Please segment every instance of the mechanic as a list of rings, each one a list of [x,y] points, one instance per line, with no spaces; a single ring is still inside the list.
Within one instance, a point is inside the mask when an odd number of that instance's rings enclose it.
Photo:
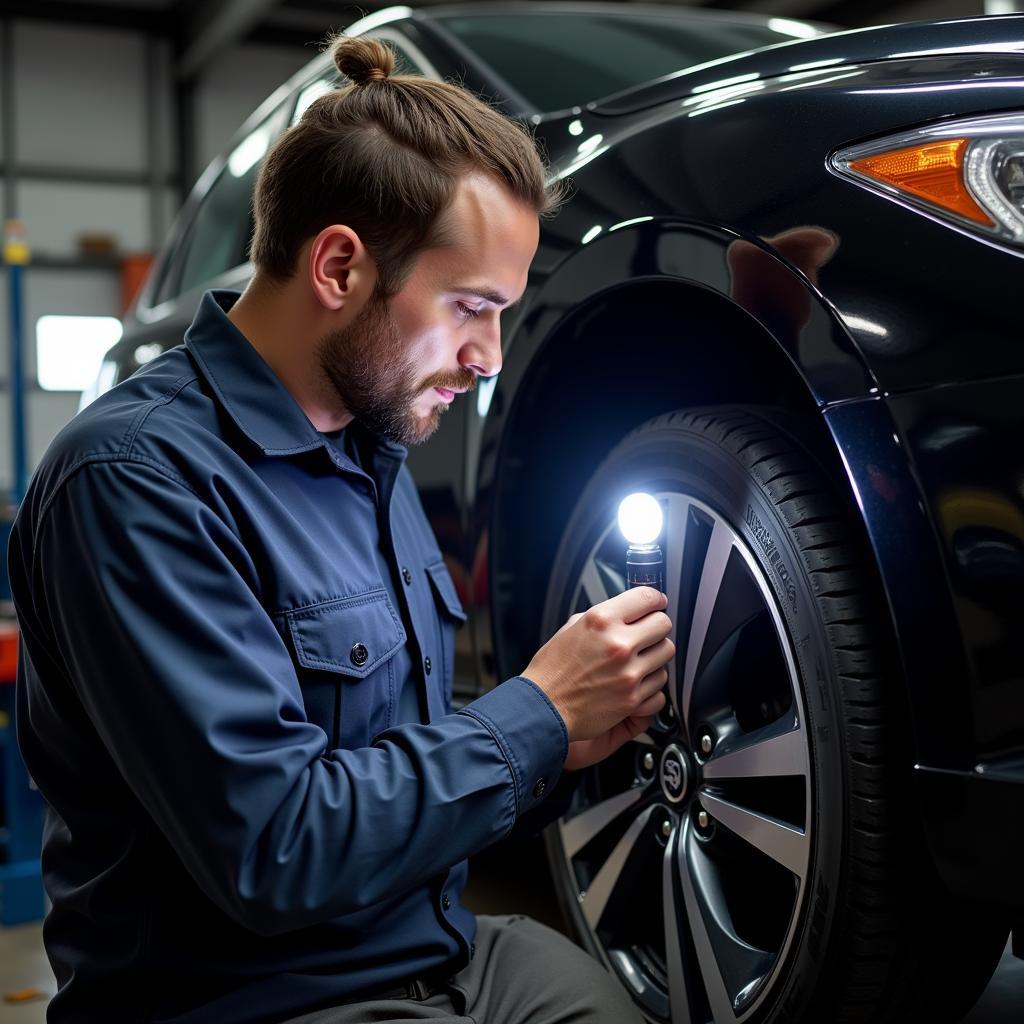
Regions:
[[[663,705],[671,625],[657,590],[636,588],[571,618],[518,675],[453,714],[449,706],[455,622],[464,615],[407,468],[407,447],[431,436],[452,396],[501,369],[499,313],[523,293],[538,240],[538,219],[558,203],[531,137],[519,127],[456,85],[391,74],[395,55],[379,41],[337,38],[335,62],[352,84],[317,99],[268,154],[255,191],[254,278],[244,294],[207,292],[184,341],[88,407],[53,442],[37,470],[12,535],[9,568],[23,635],[18,683],[19,741],[30,772],[48,803],[42,870],[52,906],[43,934],[59,988],[48,1013],[51,1023],[423,1020],[528,1022],[640,1020],[612,975],[567,939],[522,916],[477,919],[461,904],[466,858],[517,830],[537,829],[565,809],[568,773],[599,761],[640,732]]]

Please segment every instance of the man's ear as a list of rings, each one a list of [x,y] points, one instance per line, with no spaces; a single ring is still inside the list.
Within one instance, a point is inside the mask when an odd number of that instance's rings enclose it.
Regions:
[[[332,225],[323,229],[312,241],[309,257],[309,281],[315,297],[326,310],[339,310],[346,306],[361,307],[372,293],[376,282],[376,269],[372,259],[354,230],[345,225]]]

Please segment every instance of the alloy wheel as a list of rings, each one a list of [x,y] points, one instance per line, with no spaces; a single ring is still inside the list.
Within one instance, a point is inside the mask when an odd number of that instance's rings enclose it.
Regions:
[[[810,861],[813,813],[810,743],[792,644],[765,573],[738,531],[717,512],[692,496],[670,490],[654,493],[666,512],[663,539],[666,589],[678,655],[669,666],[668,703],[647,732],[586,774],[558,830],[568,875],[593,944],[649,1017],[685,1024],[730,1024],[748,1019],[772,994],[801,916]],[[625,542],[611,521],[591,545],[572,593],[570,612],[584,610],[623,591]]]

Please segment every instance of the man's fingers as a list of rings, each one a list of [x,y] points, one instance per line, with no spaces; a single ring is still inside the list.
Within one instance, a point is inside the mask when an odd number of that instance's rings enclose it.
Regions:
[[[637,696],[642,706],[665,687],[668,681],[668,671],[664,668],[659,668],[643,678],[637,689]],[[640,711],[633,711],[637,715]]]
[[[638,654],[638,661],[641,672],[645,675],[653,673],[669,663],[675,655],[676,649],[672,640],[667,637]]]
[[[629,589],[602,603],[607,607],[625,623],[632,623],[653,611],[663,610],[667,605],[667,596],[656,589],[644,586]]]
[[[666,703],[666,698],[663,687],[659,687],[656,691],[645,699],[632,714],[630,718],[634,720],[639,719],[648,719],[662,710]],[[649,724],[649,720],[644,727],[645,730]]]
[[[635,645],[638,652],[643,653],[671,635],[674,629],[674,623],[664,611],[656,611],[644,617],[632,626],[632,636],[637,637]]]

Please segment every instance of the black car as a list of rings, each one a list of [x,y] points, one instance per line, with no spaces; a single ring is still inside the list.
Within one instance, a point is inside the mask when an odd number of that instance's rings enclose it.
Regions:
[[[611,968],[652,1022],[956,1021],[988,981],[1013,926],[1024,955],[1024,335],[1017,293],[1024,265],[1024,17],[994,17],[828,33],[818,25],[636,5],[539,3],[388,10],[352,27],[393,44],[406,71],[460,79],[534,126],[557,176],[572,178],[574,195],[559,217],[545,224],[525,299],[504,324],[504,369],[463,400],[409,463],[471,622],[460,634],[455,695],[465,701],[518,671],[568,616],[625,588],[625,542],[614,523],[618,501],[631,490],[653,493],[664,510],[665,581],[678,649],[667,708],[649,731],[581,779],[571,812],[548,835],[555,884],[581,940]],[[325,54],[269,98],[197,184],[104,371],[106,387],[181,338],[205,286],[244,286],[252,179],[269,144],[336,76]]]

